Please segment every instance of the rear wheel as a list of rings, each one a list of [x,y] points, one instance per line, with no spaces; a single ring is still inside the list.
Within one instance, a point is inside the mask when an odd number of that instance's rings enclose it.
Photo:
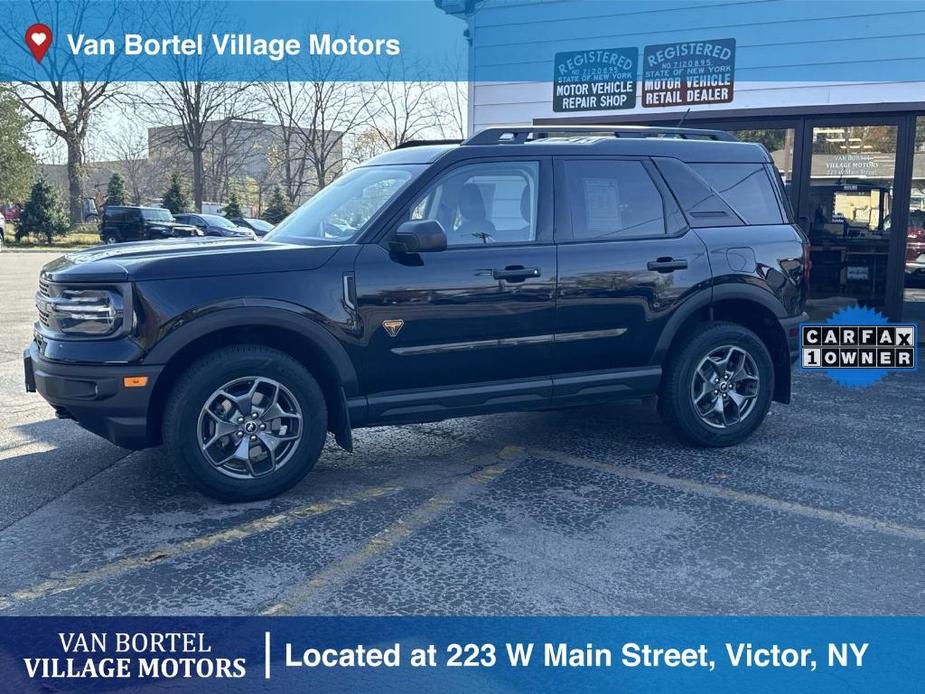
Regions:
[[[165,442],[179,471],[189,483],[204,494],[225,501],[246,501],[272,497],[294,486],[311,470],[320,455],[327,429],[325,401],[317,382],[301,364],[286,354],[263,346],[242,345],[222,349],[196,362],[178,382],[166,405],[163,434]]]
[[[773,363],[766,347],[757,335],[743,326],[734,323],[719,322],[702,325],[686,336],[685,344],[669,361],[664,372],[658,408],[663,419],[682,439],[699,445],[717,447],[733,445],[744,440],[762,423],[770,407],[774,386]]]
[[[107,232],[103,238],[104,243],[108,245],[112,245],[118,243],[120,239],[119,239],[117,235],[111,232]]]

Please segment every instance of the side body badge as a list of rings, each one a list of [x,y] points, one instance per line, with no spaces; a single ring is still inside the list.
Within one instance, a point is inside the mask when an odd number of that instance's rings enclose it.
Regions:
[[[404,321],[400,319],[389,319],[382,322],[383,327],[391,337],[395,338],[404,325]]]

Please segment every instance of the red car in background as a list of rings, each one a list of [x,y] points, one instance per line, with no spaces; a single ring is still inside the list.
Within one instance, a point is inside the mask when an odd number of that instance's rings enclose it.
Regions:
[[[907,233],[906,262],[912,262],[925,252],[925,211],[921,210],[910,211]]]
[[[20,205],[13,203],[15,204],[6,204],[0,205],[0,212],[6,221],[18,221],[21,211]]]

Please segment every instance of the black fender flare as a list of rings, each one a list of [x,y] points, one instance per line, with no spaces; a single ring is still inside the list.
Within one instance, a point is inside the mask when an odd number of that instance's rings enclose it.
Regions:
[[[147,354],[144,361],[151,364],[166,364],[182,349],[201,338],[224,329],[263,326],[290,331],[309,341],[321,351],[333,367],[338,381],[346,396],[357,395],[359,387],[356,371],[346,351],[330,331],[322,325],[318,314],[300,306],[275,300],[241,299],[200,307],[177,317],[161,330],[161,335],[154,347]]]
[[[786,318],[788,314],[784,306],[771,292],[751,284],[739,282],[718,285],[702,290],[691,296],[672,315],[661,334],[654,350],[651,363],[659,365],[664,362],[671,344],[686,321],[698,312],[710,308],[719,301],[736,300],[748,301],[759,305],[771,312],[778,320]],[[775,400],[786,403],[790,401],[790,367],[788,354],[776,354],[772,352],[772,358],[779,375],[775,383]],[[787,337],[778,321],[777,328],[780,332],[781,343],[786,346]]]

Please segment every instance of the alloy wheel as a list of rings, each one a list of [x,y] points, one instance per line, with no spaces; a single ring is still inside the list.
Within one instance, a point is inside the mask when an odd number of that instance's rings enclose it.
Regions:
[[[700,361],[694,372],[691,385],[691,396],[696,413],[704,423],[713,428],[724,429],[745,420],[754,410],[761,385],[757,364],[751,354],[744,348],[732,345],[725,345],[714,349]]]
[[[223,474],[236,479],[259,478],[275,472],[290,460],[297,447],[303,431],[302,411],[297,399],[283,384],[268,378],[252,376],[234,379],[212,393],[202,408],[198,419],[197,434],[200,450],[208,461]]]

